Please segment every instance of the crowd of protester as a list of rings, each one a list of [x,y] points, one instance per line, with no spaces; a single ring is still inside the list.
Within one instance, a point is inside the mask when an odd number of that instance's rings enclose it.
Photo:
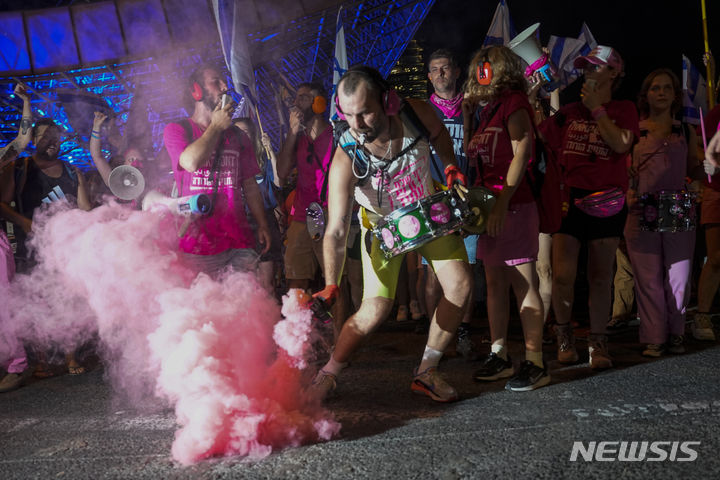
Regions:
[[[676,74],[664,67],[647,74],[635,103],[613,98],[628,67],[618,51],[602,44],[574,63],[583,73],[580,99],[560,107],[557,92],[547,93],[538,77],[527,76],[521,59],[503,45],[483,48],[468,62],[466,83],[458,84],[463,71],[454,53],[443,49],[429,55],[427,76],[435,91],[427,101],[400,99],[376,71],[364,67],[349,70],[339,85],[337,106],[348,125],[342,132],[328,120],[327,93],[320,83],[300,83],[286,116],[288,130],[277,149],[253,117],[233,117],[234,103],[222,100],[229,88],[219,67],[203,64],[190,75],[187,90],[189,117],[166,125],[163,142],[169,164],[152,167],[172,174],[163,195],[179,197],[201,193],[213,196],[212,214],[186,222],[177,249],[189,267],[216,277],[228,269],[255,272],[259,283],[279,300],[289,288],[301,288],[315,294],[332,312],[335,347],[311,386],[322,397],[331,393],[357,345],[394,311],[393,320],[428,336],[428,344],[413,377],[412,390],[438,401],[454,401],[458,394],[435,370],[452,337],[458,353],[478,364],[472,379],[485,382],[507,379],[506,389],[526,392],[551,382],[548,359],[571,365],[586,359],[593,370],[614,367],[609,334],[639,319],[638,351],[649,358],[685,352],[686,330],[698,341],[715,341],[711,311],[720,280],[720,151],[717,130],[720,106],[708,113],[704,123],[710,146],[704,155],[700,132],[679,119],[682,92]],[[110,174],[117,165],[131,165],[146,173],[155,162],[132,145],[111,159],[103,154],[105,113],[96,112],[87,144],[94,163],[93,181],[59,157],[63,131],[49,118],[32,119],[29,94],[21,84],[14,93],[24,103],[18,137],[0,152],[0,216],[17,248],[14,253],[6,234],[0,234],[2,288],[33,268],[34,258],[23,243],[33,227],[33,213],[45,203],[67,199],[87,211],[108,199]],[[388,205],[405,206],[410,186],[393,183],[393,164],[417,170],[422,199],[436,191],[485,189],[495,196],[482,232],[454,233],[385,262],[368,232],[388,211]],[[58,373],[46,363],[56,352],[37,351],[21,338],[13,338],[0,393],[18,388],[30,377]],[[557,166],[561,178],[545,177],[545,182],[556,182],[561,199],[558,225],[550,233],[542,229],[538,196],[529,173],[542,148]],[[587,356],[577,352],[573,311],[579,271],[587,274]],[[524,361],[514,363],[507,351],[512,299],[516,302],[524,343]],[[85,373],[74,352],[61,352],[69,374]],[[664,225],[672,208],[691,218],[698,209],[697,221]],[[358,149],[366,151],[368,184],[356,170]],[[487,318],[489,351],[479,344],[480,320]],[[543,342],[556,341],[556,356],[543,353]],[[408,136],[414,121],[427,131],[412,139]],[[692,271],[697,256],[706,259],[700,271]],[[658,220],[649,213],[653,205],[666,216]],[[704,235],[705,249],[695,248],[697,235]],[[345,139],[354,142],[354,154],[341,145]],[[428,149],[427,166],[422,151],[411,140]],[[33,155],[21,154],[32,141]],[[585,251],[588,265],[578,265]],[[688,323],[690,307],[697,309]],[[138,200],[127,208],[141,208]]]

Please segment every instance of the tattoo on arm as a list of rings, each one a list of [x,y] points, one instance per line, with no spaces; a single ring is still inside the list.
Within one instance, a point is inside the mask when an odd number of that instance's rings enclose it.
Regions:
[[[23,117],[20,123],[21,131],[22,135],[26,135],[31,126],[31,122],[30,118],[26,117]]]

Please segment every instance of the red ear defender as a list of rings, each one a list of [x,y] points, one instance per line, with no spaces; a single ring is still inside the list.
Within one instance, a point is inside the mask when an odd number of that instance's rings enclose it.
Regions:
[[[326,99],[322,96],[315,96],[311,107],[313,112],[318,115],[324,113],[327,107],[327,103]]]
[[[493,75],[492,64],[488,61],[482,61],[477,68],[477,80],[480,85],[487,86],[491,84]]]
[[[193,82],[192,86],[191,91],[192,98],[196,101],[201,101],[203,98],[203,90],[201,86],[196,82]]]

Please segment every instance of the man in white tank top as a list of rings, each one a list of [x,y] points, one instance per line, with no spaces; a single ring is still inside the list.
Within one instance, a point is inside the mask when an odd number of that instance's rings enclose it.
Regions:
[[[335,389],[337,377],[364,338],[386,318],[392,309],[403,253],[386,260],[380,251],[379,242],[370,232],[371,225],[380,217],[434,193],[430,171],[430,155],[428,142],[424,139],[413,144],[412,127],[399,116],[400,99],[376,70],[366,67],[352,67],[342,78],[337,88],[338,110],[346,119],[352,136],[360,141],[372,167],[361,172],[342,148],[336,148],[331,166],[329,182],[329,216],[323,247],[326,278],[326,288],[315,296],[331,302],[337,297],[339,281],[344,261],[353,200],[357,200],[364,208],[362,254],[364,289],[361,307],[344,325],[330,360],[315,377],[312,388],[318,396],[324,397]],[[459,235],[446,235],[423,245],[418,250],[433,266],[444,293],[433,316],[426,347],[420,364],[415,371],[411,389],[441,403],[458,399],[457,391],[437,373],[436,368],[445,349],[453,338],[468,300],[471,282],[465,247]],[[457,166],[449,134],[431,107],[424,102],[407,100],[427,132],[429,140],[442,160],[448,185],[467,182]]]

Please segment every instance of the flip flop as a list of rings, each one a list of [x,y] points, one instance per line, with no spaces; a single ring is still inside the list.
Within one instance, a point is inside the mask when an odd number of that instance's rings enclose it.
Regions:
[[[87,371],[86,370],[83,366],[78,365],[76,366],[68,366],[68,374],[73,375],[79,375],[83,374]]]

